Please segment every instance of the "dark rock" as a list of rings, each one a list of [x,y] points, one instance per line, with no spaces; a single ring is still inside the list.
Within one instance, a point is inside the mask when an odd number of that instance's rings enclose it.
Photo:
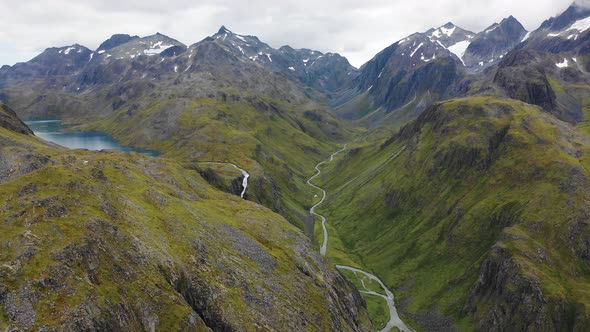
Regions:
[[[32,135],[33,133],[30,128],[19,119],[14,111],[6,105],[0,104],[0,127],[19,133],[23,134]]]
[[[36,297],[30,285],[24,285],[17,291],[10,292],[5,296],[4,303],[4,310],[10,320],[16,323],[20,327],[25,330],[30,329],[35,323],[37,318],[37,314],[33,307],[36,302]]]
[[[276,260],[259,244],[251,238],[247,236],[243,233],[228,225],[224,225],[222,232],[230,236],[232,240],[232,247],[241,254],[258,264],[262,268],[270,272],[277,266]]]
[[[139,37],[137,36],[132,36],[125,34],[115,34],[105,41],[99,46],[97,50],[109,50],[116,47],[135,39],[139,39]]]
[[[539,280],[519,274],[520,268],[508,250],[495,246],[482,264],[478,280],[470,290],[465,310],[471,314],[478,330],[491,331],[554,331],[559,330],[580,331],[588,329],[589,322],[580,318],[579,308],[563,303],[553,301],[545,296],[541,288]]]
[[[167,57],[172,57],[177,56],[187,51],[187,47],[183,45],[176,45],[178,46],[173,46],[168,48],[159,54],[162,56]]]
[[[38,191],[38,187],[36,183],[28,183],[19,190],[18,195],[20,197],[28,195],[34,194]]]
[[[65,206],[59,205],[53,205],[46,208],[45,216],[50,218],[55,217],[65,217],[68,213],[67,209]]]
[[[518,51],[510,54],[500,64],[498,70],[494,78],[494,82],[504,89],[511,98],[516,99],[532,104],[537,105],[550,112],[555,111],[557,105],[556,100],[556,95],[547,78],[543,65],[532,65],[537,63],[537,57],[534,53],[522,51]]]

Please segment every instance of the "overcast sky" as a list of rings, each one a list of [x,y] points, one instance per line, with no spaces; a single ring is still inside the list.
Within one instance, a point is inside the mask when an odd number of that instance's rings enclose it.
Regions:
[[[160,32],[189,45],[215,33],[222,24],[237,33],[255,35],[275,48],[287,44],[297,48],[309,48],[325,52],[337,52],[347,57],[352,64],[358,67],[384,48],[411,33],[439,26],[450,21],[463,28],[477,32],[509,15],[513,15],[529,30],[536,29],[544,20],[565,10],[572,0],[439,0],[435,1],[399,0],[170,0],[163,1],[131,0],[0,0],[3,15],[0,21],[0,65],[27,61],[48,47],[70,45],[76,43],[95,49],[104,40],[116,32],[143,36]]]

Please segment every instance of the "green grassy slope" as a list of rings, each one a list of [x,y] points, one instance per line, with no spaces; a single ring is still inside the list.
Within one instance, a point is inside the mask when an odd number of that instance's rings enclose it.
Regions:
[[[210,186],[194,171],[171,159],[150,158],[133,153],[75,151],[48,146],[37,138],[0,127],[0,329],[119,330],[360,330],[371,329],[362,301],[351,285],[316,253],[308,239],[282,217],[259,205],[219,191]]]
[[[123,109],[107,119],[83,127],[109,132],[126,144],[159,150],[167,157],[175,159],[188,166],[199,166],[201,161],[222,161],[233,162],[245,169],[252,175],[247,195],[248,199],[258,202],[285,216],[291,222],[310,233],[313,226],[307,212],[310,192],[305,183],[315,163],[330,153],[338,141],[345,140],[352,132],[339,120],[327,113],[315,111],[317,105],[291,105],[268,97],[243,94],[231,94],[223,98],[198,98],[192,99],[180,98],[162,101],[143,100],[144,107],[135,110]]]
[[[347,255],[334,256],[334,260],[351,260],[370,269],[394,290],[404,313],[425,329],[448,326],[449,316],[460,329],[486,328],[537,330],[550,330],[559,326],[569,329],[586,329],[590,321],[585,303],[590,303],[587,237],[590,231],[585,222],[590,211],[589,170],[590,140],[574,128],[533,106],[512,100],[499,100],[488,96],[448,101],[435,105],[389,140],[357,144],[334,168],[318,181],[329,191],[329,201],[318,210],[330,220],[335,244]]]

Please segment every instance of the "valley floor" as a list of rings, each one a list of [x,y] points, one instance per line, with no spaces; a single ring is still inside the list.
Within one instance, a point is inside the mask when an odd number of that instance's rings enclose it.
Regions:
[[[342,271],[347,271],[352,272],[352,275],[348,275],[348,278],[356,279],[361,282],[362,288],[359,286],[359,290],[370,302],[372,297],[378,297],[383,299],[388,308],[388,312],[379,310],[372,313],[373,319],[380,322],[384,321],[383,317],[375,317],[376,315],[383,316],[388,313],[390,318],[379,331],[384,332],[390,331],[394,328],[407,332],[412,331],[402,320],[399,316],[396,309],[394,299],[394,295],[378,277],[364,270],[346,265],[336,265],[336,268]],[[307,182],[308,185],[322,192],[322,197],[320,201],[311,207],[310,214],[321,218],[322,223],[323,239],[320,249],[320,254],[326,257],[329,238],[329,234],[326,226],[327,220],[323,215],[315,212],[316,208],[323,203],[328,193],[323,189],[310,182],[321,174],[320,166],[332,162],[336,155],[348,149],[346,144],[343,148],[333,153],[328,160],[322,161],[315,166],[317,173],[310,178]],[[376,282],[379,289],[376,291],[371,288],[372,284],[368,286],[364,283],[366,279]]]

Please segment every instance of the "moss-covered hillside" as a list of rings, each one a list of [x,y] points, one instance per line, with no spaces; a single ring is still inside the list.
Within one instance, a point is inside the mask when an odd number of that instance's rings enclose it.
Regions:
[[[22,134],[11,128],[0,127],[0,330],[63,330],[67,331],[94,330],[204,331],[219,330],[307,331],[312,330],[365,331],[371,330],[362,298],[350,283],[315,252],[309,240],[282,217],[259,205],[219,191],[208,185],[194,170],[188,170],[173,160],[146,157],[137,154],[73,151],[50,146],[33,136]]]
[[[442,102],[431,107],[417,119],[388,140],[350,145],[350,151],[324,176],[322,186],[329,191],[329,201],[319,209],[331,222],[329,253],[335,261],[368,267],[393,289],[403,314],[417,329],[424,330],[458,328],[462,330],[587,330],[590,326],[590,313],[586,305],[590,302],[590,256],[588,218],[590,214],[590,140],[577,129],[535,106],[512,100],[489,97],[475,97]]]
[[[190,168],[203,168],[207,166],[206,161],[233,162],[249,172],[251,176],[246,198],[264,205],[286,217],[292,223],[311,235],[313,228],[313,220],[307,213],[309,202],[307,195],[309,189],[305,182],[310,175],[314,165],[331,153],[337,142],[345,140],[353,132],[343,122],[326,112],[318,111],[317,104],[294,105],[262,95],[255,95],[234,92],[226,92],[220,98],[179,98],[160,101],[145,98],[137,109],[124,108],[105,120],[90,123],[82,127],[109,132],[126,144],[158,150],[166,157],[175,159]]]

